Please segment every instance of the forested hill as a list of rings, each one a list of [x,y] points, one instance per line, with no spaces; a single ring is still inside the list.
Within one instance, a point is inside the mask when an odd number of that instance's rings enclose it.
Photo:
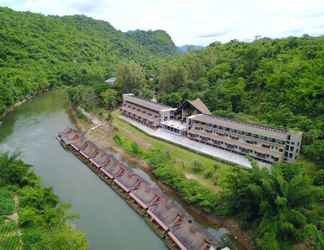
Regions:
[[[304,132],[304,151],[309,157],[324,166],[324,37],[311,37],[306,35],[300,38],[292,37],[281,39],[262,39],[251,42],[232,41],[224,44],[214,43],[207,48],[174,57],[173,61],[169,59],[160,67],[159,78],[160,100],[175,105],[183,99],[200,97],[214,113],[249,120],[255,120],[278,127],[296,128]]]
[[[141,44],[147,48],[153,53],[157,53],[163,55],[171,55],[175,53],[177,49],[174,43],[169,34],[162,30],[150,31],[137,30],[133,31],[129,31],[125,34],[129,37],[133,39]]]
[[[64,83],[69,84],[100,82],[115,73],[118,64],[132,60],[143,65],[148,65],[159,53],[154,53],[150,47],[146,47],[122,32],[117,30],[107,22],[95,20],[84,16],[68,16],[62,17],[41,15],[28,12],[19,12],[0,7],[0,115],[11,105],[23,97],[34,93],[51,85]]]

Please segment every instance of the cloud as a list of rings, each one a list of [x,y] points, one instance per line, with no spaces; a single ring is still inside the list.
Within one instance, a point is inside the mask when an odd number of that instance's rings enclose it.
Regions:
[[[295,28],[287,30],[281,33],[285,34],[289,34],[287,35],[292,34],[294,35],[299,34],[304,32],[304,29],[300,28]]]
[[[305,18],[313,18],[324,17],[324,11],[319,11],[321,12],[317,12],[309,13],[304,15]]]
[[[229,31],[220,31],[222,32],[218,32],[206,34],[204,34],[197,37],[201,38],[217,38],[222,37],[229,34],[231,32]]]
[[[97,13],[99,12],[107,6],[104,5],[106,5],[104,0],[98,0],[94,1],[89,0],[85,0],[83,1],[74,1],[69,4],[69,7],[76,10],[78,12],[83,13],[81,14]]]

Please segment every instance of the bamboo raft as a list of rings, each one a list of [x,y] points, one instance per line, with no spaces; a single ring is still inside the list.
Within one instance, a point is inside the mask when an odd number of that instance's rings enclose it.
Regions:
[[[173,250],[217,250],[225,247],[223,242],[218,239],[214,239],[214,237],[194,222],[190,215],[181,208],[178,204],[167,197],[158,189],[154,187],[137,175],[123,163],[101,149],[92,142],[86,139],[82,133],[72,129],[66,129],[56,137],[62,146],[77,156],[82,161],[97,175],[122,197],[137,213],[141,215],[159,237],[163,239],[166,245]]]

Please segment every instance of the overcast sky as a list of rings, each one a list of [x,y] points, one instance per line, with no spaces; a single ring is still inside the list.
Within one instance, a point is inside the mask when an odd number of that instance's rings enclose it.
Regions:
[[[324,0],[0,0],[0,6],[7,6],[16,10],[27,10],[40,13],[60,15],[83,14],[99,19],[109,21],[114,27],[123,31],[138,29],[162,29],[168,32],[177,45],[189,44],[206,45],[214,41],[228,41],[233,39],[246,40],[252,40],[255,36],[278,37],[307,34],[314,35],[324,34]]]

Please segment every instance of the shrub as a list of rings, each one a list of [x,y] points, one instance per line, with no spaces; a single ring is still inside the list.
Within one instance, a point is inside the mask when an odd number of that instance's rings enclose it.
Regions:
[[[207,169],[203,172],[205,173],[203,174],[205,178],[209,179],[213,177],[215,171],[211,169]]]
[[[321,170],[320,170],[314,178],[314,184],[318,186],[324,186],[324,169],[323,169]]]
[[[192,171],[195,173],[199,173],[203,170],[203,166],[202,166],[201,162],[200,162],[196,160],[195,159],[192,163]]]
[[[136,155],[140,155],[141,151],[139,145],[137,143],[133,142],[132,142],[130,146],[130,149],[131,153],[135,154]]]
[[[125,144],[124,143],[123,139],[118,135],[116,135],[118,134],[114,135],[113,140],[114,140],[116,144],[121,145]]]
[[[0,189],[0,215],[7,215],[12,214],[15,208],[15,206],[13,198],[10,192],[6,189]]]

